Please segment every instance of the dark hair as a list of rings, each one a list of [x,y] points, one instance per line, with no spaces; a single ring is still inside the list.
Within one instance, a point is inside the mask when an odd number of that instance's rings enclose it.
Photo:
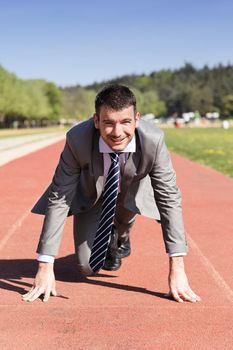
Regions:
[[[97,95],[95,101],[95,110],[97,115],[99,115],[100,111],[100,109],[103,105],[109,107],[109,108],[117,111],[132,106],[134,107],[134,111],[136,114],[136,100],[135,96],[131,90],[127,87],[123,85],[113,84],[115,85],[109,85],[103,88]]]

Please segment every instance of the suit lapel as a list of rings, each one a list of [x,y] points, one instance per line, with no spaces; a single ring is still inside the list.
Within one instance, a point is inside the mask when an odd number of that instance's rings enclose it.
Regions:
[[[121,182],[121,191],[124,193],[126,193],[129,186],[133,178],[137,175],[139,167],[140,167],[141,155],[142,155],[140,141],[137,132],[135,132],[136,140],[136,152],[132,153],[130,153],[129,157],[125,165],[125,166]]]
[[[104,169],[103,158],[103,154],[99,152],[99,132],[95,132],[94,137],[93,147],[92,152],[92,171],[95,179],[97,194],[97,201],[100,196],[103,190],[103,179]]]

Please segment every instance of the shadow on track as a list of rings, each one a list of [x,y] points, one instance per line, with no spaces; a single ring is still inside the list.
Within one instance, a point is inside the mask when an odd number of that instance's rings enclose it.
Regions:
[[[82,275],[75,269],[76,263],[75,255],[70,255],[56,259],[55,264],[55,275],[57,281],[80,283],[85,283],[111,288],[119,289],[131,292],[135,292],[148,294],[156,297],[174,301],[165,293],[148,290],[145,288],[104,281],[100,278],[116,278],[117,276],[108,274],[100,273],[94,276],[86,277]],[[0,288],[21,294],[23,294],[29,290],[33,285],[21,280],[24,278],[34,278],[37,270],[37,262],[33,259],[17,259],[13,260],[0,260]]]

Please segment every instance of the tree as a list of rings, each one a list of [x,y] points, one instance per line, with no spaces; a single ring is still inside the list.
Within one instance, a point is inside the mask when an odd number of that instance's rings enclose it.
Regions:
[[[63,112],[66,119],[79,120],[87,119],[89,117],[93,114],[94,110],[94,102],[96,93],[92,90],[87,90],[79,86],[77,87],[70,88],[64,89],[62,90],[63,98]]]
[[[143,94],[143,102],[141,108],[141,113],[144,114],[152,113],[156,116],[163,116],[166,111],[165,103],[159,99],[158,95],[156,91],[148,91]]]
[[[233,116],[233,95],[228,95],[223,97],[223,104],[224,108],[223,110],[223,114],[225,117],[229,117]]]

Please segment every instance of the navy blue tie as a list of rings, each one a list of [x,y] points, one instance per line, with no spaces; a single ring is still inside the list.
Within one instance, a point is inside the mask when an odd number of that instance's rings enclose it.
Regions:
[[[118,194],[119,180],[120,171],[119,166],[119,154],[115,153],[109,153],[111,159],[111,163],[106,180],[103,193],[103,201],[100,219],[99,225],[96,234],[94,242],[92,247],[91,254],[89,261],[90,266],[93,272],[97,272],[104,264],[105,259],[112,229],[113,222],[115,213],[116,203]]]

